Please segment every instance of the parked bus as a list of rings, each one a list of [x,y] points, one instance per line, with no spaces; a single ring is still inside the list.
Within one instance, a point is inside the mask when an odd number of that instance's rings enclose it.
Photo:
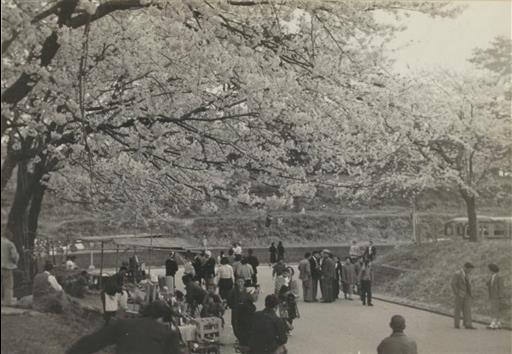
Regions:
[[[477,219],[478,220],[479,236],[483,239],[491,239],[512,238],[512,217],[502,217],[478,216]],[[468,230],[468,217],[456,217],[445,223],[445,236],[455,236],[462,237],[465,239],[469,239]]]

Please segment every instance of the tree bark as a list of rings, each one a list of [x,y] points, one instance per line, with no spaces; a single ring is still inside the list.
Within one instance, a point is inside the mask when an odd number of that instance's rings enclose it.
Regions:
[[[18,164],[17,179],[17,184],[13,202],[8,218],[7,227],[12,233],[12,240],[16,247],[20,255],[20,259],[18,265],[22,270],[30,269],[30,265],[26,264],[27,260],[26,253],[27,247],[29,245],[27,217],[28,219],[28,210],[31,198],[30,175],[27,169],[27,161],[22,161]]]
[[[38,220],[41,209],[45,188],[41,183],[45,167],[45,159],[44,159],[36,165],[33,173],[29,172],[27,166],[28,160],[19,161],[17,173],[17,184],[13,202],[8,218],[7,227],[12,233],[12,241],[15,244],[20,255],[19,268],[25,271],[25,275],[30,279],[34,270],[34,265],[33,252],[35,240],[37,233]]]
[[[467,215],[468,219],[468,232],[469,240],[473,242],[479,241],[478,228],[478,223],[476,209],[476,197],[467,193],[463,193],[463,198],[466,204]]]
[[[12,175],[14,170],[17,165],[18,162],[14,155],[12,151],[8,150],[7,155],[2,165],[1,170],[1,191],[3,192]]]

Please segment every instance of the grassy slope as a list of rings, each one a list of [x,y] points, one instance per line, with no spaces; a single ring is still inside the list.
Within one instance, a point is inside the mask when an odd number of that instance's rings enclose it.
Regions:
[[[90,320],[75,316],[69,315],[41,314],[36,316],[25,314],[23,315],[2,315],[1,320],[1,352],[8,354],[32,354],[36,353],[55,354],[60,354],[65,353],[69,346],[82,336],[92,332],[103,324],[100,319]],[[110,351],[101,351],[100,354],[105,354],[110,353]]]
[[[474,298],[473,309],[476,313],[485,315],[489,313],[486,282],[489,276],[487,265],[492,262],[498,264],[505,279],[506,297],[506,308],[505,315],[509,322],[511,318],[512,278],[512,243],[508,241],[489,241],[477,243],[458,241],[452,241],[419,245],[403,245],[384,255],[376,262],[384,264],[413,270],[395,281],[382,285],[378,290],[392,295],[427,303],[437,304],[450,308],[453,300],[450,284],[452,274],[465,262],[472,262],[476,267],[472,274],[472,282]]]

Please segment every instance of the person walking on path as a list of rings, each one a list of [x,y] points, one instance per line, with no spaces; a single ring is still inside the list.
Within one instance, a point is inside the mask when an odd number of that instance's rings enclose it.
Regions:
[[[254,313],[252,323],[249,339],[249,354],[272,354],[281,353],[283,354],[287,352],[285,345],[287,342],[286,328],[284,322],[277,316],[276,311],[279,301],[276,295],[270,294],[265,299],[265,309]]]
[[[271,266],[276,263],[277,259],[277,249],[274,242],[272,242],[268,250],[269,250],[270,260],[269,258],[270,263],[270,267]]]
[[[321,280],[322,302],[329,303],[334,301],[333,284],[335,277],[335,265],[333,260],[331,259],[329,250],[323,250],[322,255],[323,259],[321,267]]]
[[[391,319],[390,324],[389,324],[392,329],[393,333],[388,337],[381,341],[377,348],[377,354],[418,354],[417,345],[414,339],[409,337],[404,334],[404,330],[406,327],[405,323],[405,319],[400,315],[394,315]]]
[[[499,267],[495,264],[489,264],[488,267],[491,273],[490,277],[487,284],[489,295],[491,322],[487,328],[492,329],[497,329],[501,328],[501,312],[505,298],[504,284],[503,277],[499,273]]]
[[[365,260],[362,265],[359,275],[359,282],[361,285],[361,299],[363,305],[373,306],[372,301],[372,293],[371,289],[373,278],[373,270],[371,264],[368,260]]]
[[[472,324],[471,308],[472,296],[470,280],[469,276],[474,267],[471,263],[467,262],[460,270],[456,271],[451,280],[451,286],[454,296],[455,303],[454,310],[454,327],[458,329],[460,326],[460,315],[463,314],[463,324],[466,329],[477,329]]]
[[[320,256],[319,252],[314,250],[312,255],[309,259],[311,271],[312,289],[311,287],[313,302],[314,302],[318,301],[317,296],[319,284],[321,277],[321,271],[319,262]]]
[[[280,242],[279,240],[277,248],[277,261],[286,259],[285,258],[285,251],[284,247],[281,240]]]
[[[237,278],[239,277],[243,279],[244,279],[246,287],[250,287],[254,285],[253,282],[253,277],[254,273],[253,268],[248,262],[248,258],[242,258],[241,263],[241,267],[240,265],[239,272],[235,274]]]
[[[165,282],[168,289],[171,294],[174,294],[175,288],[175,277],[176,273],[178,270],[178,264],[175,257],[175,253],[171,252],[168,259],[166,260],[165,265],[166,273]]]
[[[353,300],[352,297],[354,285],[356,284],[357,277],[355,267],[350,258],[351,257],[346,257],[345,263],[342,267],[342,283],[344,288],[345,298],[349,300]]]
[[[257,283],[257,268],[259,265],[259,261],[257,257],[253,255],[253,251],[252,249],[248,249],[248,251],[247,262],[252,266],[253,270],[253,274],[252,279],[253,285],[256,285]]]
[[[299,263],[298,267],[299,273],[299,278],[302,282],[303,294],[303,298],[305,302],[312,302],[314,301],[312,289],[312,278],[310,261],[309,259],[311,255],[308,251],[304,256],[304,258]]]
[[[225,257],[221,259],[221,264],[217,270],[218,279],[219,294],[223,300],[227,300],[229,293],[232,289],[234,285],[234,273],[233,269],[229,263],[228,259]]]
[[[13,288],[14,288],[13,274],[13,270],[17,269],[17,264],[19,260],[19,255],[13,242],[12,242],[6,237],[12,235],[11,231],[5,228],[1,236],[1,269],[2,287],[3,291],[2,296],[2,304],[9,306],[14,304]]]

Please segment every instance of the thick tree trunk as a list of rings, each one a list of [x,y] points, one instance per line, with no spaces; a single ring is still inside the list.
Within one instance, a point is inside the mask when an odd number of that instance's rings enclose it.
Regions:
[[[27,161],[20,161],[18,164],[17,177],[17,184],[13,202],[8,218],[7,227],[12,233],[14,242],[20,254],[19,268],[23,270],[29,279],[33,275],[34,267],[34,263],[33,254],[35,238],[37,234],[38,219],[41,209],[45,188],[41,183],[41,179],[43,174],[43,165],[36,166],[34,173],[30,173],[27,168]]]
[[[27,170],[27,165],[26,161],[23,161],[18,164],[17,179],[17,184],[13,202],[8,218],[7,227],[12,233],[13,241],[20,255],[19,267],[25,270],[31,268],[27,268],[27,259],[26,254],[27,246],[29,246],[28,227],[27,218],[28,220],[28,209],[31,197],[30,178],[29,174]]]
[[[18,162],[13,153],[9,150],[8,151],[6,157],[2,165],[1,170],[1,189],[2,193],[3,191],[11,177],[14,170],[17,165]]]
[[[463,193],[463,198],[466,204],[467,213],[468,221],[468,230],[469,240],[475,242],[479,241],[478,228],[478,223],[476,209],[476,203],[475,196],[466,194],[468,193]]]

